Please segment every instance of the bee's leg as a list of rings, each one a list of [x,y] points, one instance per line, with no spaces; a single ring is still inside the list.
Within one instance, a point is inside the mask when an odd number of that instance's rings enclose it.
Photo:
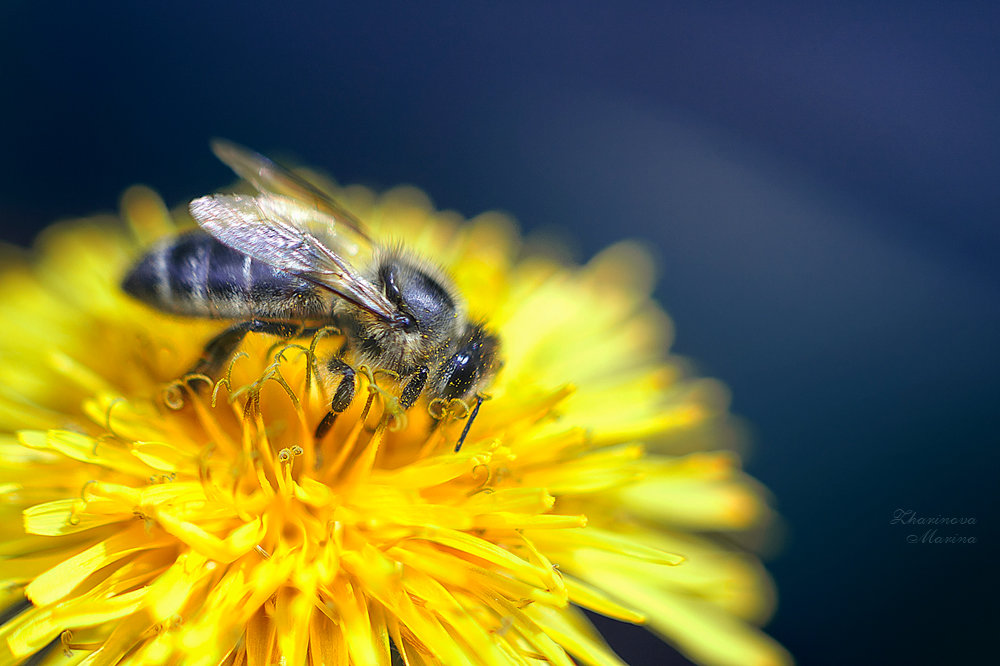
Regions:
[[[401,406],[404,410],[409,409],[422,392],[427,380],[428,374],[428,368],[422,365],[414,374],[403,389],[399,401]]]
[[[314,436],[317,440],[322,439],[331,429],[340,413],[347,409],[353,400],[355,393],[355,370],[338,357],[332,357],[327,365],[327,371],[333,375],[341,375],[341,379],[332,397],[330,410],[324,417],[316,429]]]
[[[285,338],[295,337],[300,332],[300,327],[293,323],[287,322],[254,320],[235,323],[211,339],[205,346],[201,357],[190,372],[198,374],[203,374],[214,379],[219,377],[222,373],[223,366],[229,361],[243,340],[247,333],[263,333]]]

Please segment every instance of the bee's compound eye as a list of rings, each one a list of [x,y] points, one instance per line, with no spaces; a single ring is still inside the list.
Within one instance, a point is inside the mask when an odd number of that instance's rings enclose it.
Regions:
[[[397,283],[397,269],[391,264],[387,264],[380,267],[379,274],[383,283],[385,296],[393,303],[398,305],[402,300],[402,295],[399,287]]]

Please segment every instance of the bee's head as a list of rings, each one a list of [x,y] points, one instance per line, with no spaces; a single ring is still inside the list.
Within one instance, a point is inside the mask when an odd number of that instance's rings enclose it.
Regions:
[[[390,326],[406,333],[420,335],[431,344],[442,342],[451,337],[461,310],[452,291],[443,277],[413,261],[395,254],[389,254],[378,264],[377,285],[397,309]]]
[[[391,315],[387,318],[345,300],[334,300],[333,317],[345,330],[353,356],[351,363],[386,369],[405,375],[420,367],[441,362],[440,356],[451,353],[450,348],[466,325],[464,303],[445,275],[431,264],[423,262],[399,248],[380,248],[365,278],[371,288],[378,290],[391,307]]]

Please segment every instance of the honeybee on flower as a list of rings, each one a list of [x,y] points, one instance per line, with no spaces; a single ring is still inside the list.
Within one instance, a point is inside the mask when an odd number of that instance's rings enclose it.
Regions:
[[[361,365],[393,373],[404,383],[399,406],[407,410],[423,392],[429,394],[443,417],[451,403],[476,398],[457,450],[482,404],[481,390],[494,377],[500,341],[481,324],[469,321],[459,295],[442,270],[402,247],[376,247],[360,221],[309,182],[260,155],[226,141],[213,141],[214,153],[258,190],[258,195],[211,195],[191,201],[190,213],[206,233],[191,232],[165,241],[146,254],[130,271],[123,284],[125,291],[164,311],[175,314],[238,320],[209,341],[195,374],[206,372],[214,379],[249,331],[291,336],[332,324],[345,339],[339,351],[319,368],[339,378],[328,413],[318,425],[314,438],[321,439],[354,398],[356,370]],[[367,270],[354,265],[361,246],[366,246],[371,265]]]
[[[770,511],[728,450],[725,393],[717,383],[687,376],[668,354],[669,321],[650,297],[649,261],[631,244],[616,245],[579,268],[524,251],[509,219],[489,213],[468,221],[437,211],[413,188],[375,195],[366,188],[324,186],[351,217],[364,221],[376,247],[402,238],[416,255],[432,257],[468,302],[467,322],[485,321],[503,344],[504,371],[472,383],[492,395],[466,433],[471,413],[429,399],[399,404],[408,382],[353,358],[356,396],[329,420],[339,383],[322,373],[325,360],[339,357],[350,332],[330,329],[292,338],[263,334],[246,336],[208,372],[190,372],[222,327],[210,318],[183,318],[149,307],[121,290],[121,279],[151,248],[168,246],[195,225],[185,212],[171,214],[148,189],[130,189],[123,201],[124,228],[110,217],[75,221],[45,231],[32,254],[6,249],[0,283],[0,557],[4,557],[0,664],[36,657],[52,663],[317,664],[438,664],[621,663],[580,609],[648,626],[696,662],[707,664],[784,664],[788,653],[756,628],[771,612],[770,582],[755,558],[715,536],[759,527]]]

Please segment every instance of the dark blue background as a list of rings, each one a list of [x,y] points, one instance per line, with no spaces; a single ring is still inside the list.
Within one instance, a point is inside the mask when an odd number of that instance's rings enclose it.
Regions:
[[[659,295],[678,325],[676,349],[733,388],[734,410],[750,423],[755,437],[747,468],[771,488],[788,527],[785,546],[769,563],[782,599],[770,631],[804,663],[960,663],[997,654],[986,642],[997,621],[994,532],[998,459],[996,418],[1000,289],[997,168],[1000,157],[1000,14],[995,3],[755,3],[753,10],[721,3],[592,5],[576,3],[369,4],[363,9],[326,3],[76,3],[6,2],[0,10],[0,148],[0,222],[4,239],[26,242],[52,219],[112,209],[127,184],[148,182],[174,204],[213,189],[231,178],[206,152],[207,137],[219,135],[326,169],[344,182],[419,184],[441,205],[468,214],[503,207],[530,229],[555,227],[575,242],[581,259],[623,236],[643,239],[659,259]],[[896,508],[977,517],[977,545],[907,545],[905,528],[888,524]],[[620,630],[611,638],[622,655],[635,664],[661,663],[672,653],[639,631]]]

